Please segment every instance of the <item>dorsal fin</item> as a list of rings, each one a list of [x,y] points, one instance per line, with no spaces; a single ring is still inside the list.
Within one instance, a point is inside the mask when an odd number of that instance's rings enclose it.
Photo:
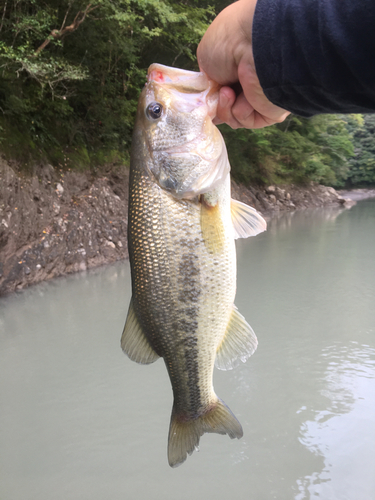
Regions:
[[[254,236],[266,230],[267,224],[261,215],[253,208],[239,201],[231,199],[231,214],[235,235],[235,239],[240,238],[246,238],[250,236]]]
[[[232,369],[238,365],[240,361],[245,362],[256,350],[258,342],[254,332],[243,316],[238,312],[237,308],[233,305],[232,313],[224,336],[220,344],[217,349],[215,364],[218,369],[225,370]]]
[[[131,360],[141,364],[149,364],[154,362],[160,357],[151,346],[139,322],[135,312],[132,298],[130,302],[127,318],[121,340],[121,346],[123,350]]]

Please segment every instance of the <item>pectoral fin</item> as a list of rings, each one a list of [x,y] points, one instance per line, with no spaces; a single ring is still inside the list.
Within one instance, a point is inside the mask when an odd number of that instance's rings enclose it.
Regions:
[[[127,318],[121,340],[121,346],[123,350],[131,360],[141,364],[150,364],[157,360],[159,356],[151,346],[139,322],[134,309],[133,299],[131,299]]]
[[[237,308],[233,305],[233,309],[227,328],[226,332],[220,344],[217,349],[215,364],[218,369],[225,370],[232,369],[238,365],[240,361],[244,362],[253,354],[257,347],[258,342],[254,332],[243,316],[238,312]]]
[[[267,224],[261,215],[253,208],[241,202],[231,199],[231,214],[235,235],[235,239],[240,238],[246,238],[250,236],[254,236],[266,230]]]
[[[222,219],[220,215],[220,210],[218,202],[215,206],[212,206],[206,202],[203,195],[201,198],[201,215],[200,219],[202,235],[206,248],[212,253],[216,253],[221,251],[223,247],[225,239],[225,230]]]

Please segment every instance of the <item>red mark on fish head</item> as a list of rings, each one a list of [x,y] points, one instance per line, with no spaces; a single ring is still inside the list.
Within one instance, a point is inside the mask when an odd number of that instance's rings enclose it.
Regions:
[[[162,72],[157,70],[153,70],[148,76],[148,81],[154,81],[158,83],[164,83],[165,81],[165,76]]]
[[[154,77],[156,82],[163,82],[165,81],[164,74],[160,71],[156,71],[158,72],[154,72],[156,73],[155,77]]]

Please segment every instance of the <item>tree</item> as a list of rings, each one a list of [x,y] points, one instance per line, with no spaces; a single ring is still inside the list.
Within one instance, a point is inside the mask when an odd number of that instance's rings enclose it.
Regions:
[[[343,119],[334,115],[323,115],[317,116],[312,119],[306,119],[290,115],[284,123],[257,130],[239,130],[233,131],[226,127],[222,128],[226,140],[234,177],[241,182],[248,183],[306,183],[310,181],[336,186],[343,185],[348,171],[348,160],[353,153],[353,147]]]
[[[126,157],[130,141],[138,95],[143,86],[148,65],[155,61],[171,65],[177,64],[196,69],[195,49],[213,15],[213,8],[199,6],[199,1],[189,0],[179,3],[168,0],[52,0],[47,2],[38,0],[4,0],[0,6],[0,67],[1,71],[0,94],[2,145],[3,149],[17,143],[15,153],[20,150],[40,151],[57,164],[60,162],[62,145],[83,152],[81,159],[112,151]]]
[[[117,159],[124,164],[128,160],[135,113],[139,94],[145,82],[147,66],[155,62],[197,71],[196,48],[214,14],[226,6],[230,0],[186,0],[180,2],[162,0],[0,0],[0,143],[3,153],[18,157],[25,163],[28,157],[46,157],[56,166],[87,166]],[[223,129],[235,178],[246,183],[305,183],[311,181],[339,186],[343,184],[348,174],[348,160],[353,152],[350,133],[356,136],[356,163],[352,163],[351,182],[370,182],[373,177],[372,136],[367,128],[354,123],[350,132],[345,125],[346,118],[330,115],[322,115],[309,120],[291,115],[284,123],[258,130],[230,130],[227,126]],[[358,137],[354,129],[361,127]]]
[[[349,117],[347,126],[349,130],[353,135],[354,151],[354,155],[350,162],[350,171],[348,177],[348,182],[349,186],[375,186],[375,115],[369,114],[367,115],[356,115]]]

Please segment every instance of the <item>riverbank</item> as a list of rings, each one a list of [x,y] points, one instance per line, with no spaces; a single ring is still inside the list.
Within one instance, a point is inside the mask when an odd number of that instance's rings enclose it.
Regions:
[[[362,188],[360,189],[354,189],[349,191],[345,190],[339,190],[338,193],[341,197],[354,201],[358,201],[373,198],[375,198],[375,189],[366,188]]]
[[[17,166],[0,159],[0,295],[19,290],[36,283],[67,274],[84,270],[128,258],[127,239],[128,169],[120,166],[110,165],[98,175],[86,172],[76,172],[57,170],[49,165],[36,166],[30,176],[18,171]],[[350,203],[332,188],[313,184],[308,187],[290,186],[247,187],[232,183],[232,197],[254,207],[268,219],[273,213],[312,207],[341,206]]]

